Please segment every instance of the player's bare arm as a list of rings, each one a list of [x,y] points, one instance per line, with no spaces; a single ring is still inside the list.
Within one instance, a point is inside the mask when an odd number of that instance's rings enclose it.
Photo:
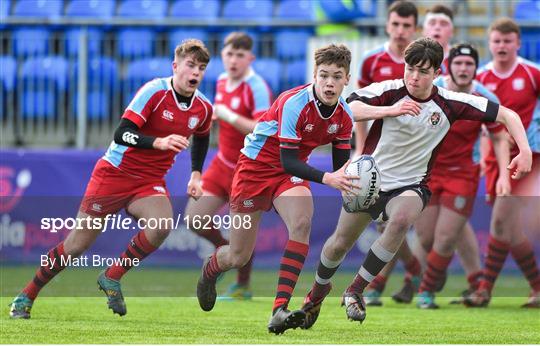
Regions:
[[[419,103],[412,100],[405,100],[397,103],[391,106],[375,106],[369,105],[357,100],[356,100],[348,104],[353,112],[354,122],[381,119],[387,117],[395,117],[405,115],[418,116],[421,111],[421,106]]]
[[[216,118],[225,121],[231,125],[240,132],[245,135],[251,133],[254,129],[258,121],[244,117],[233,111],[225,105],[219,104],[214,107],[214,114]]]
[[[505,131],[500,131],[490,135],[499,168],[499,176],[497,180],[496,186],[496,190],[497,196],[505,196],[511,194],[511,188],[509,172],[506,168],[510,162],[510,139],[508,133]]]
[[[507,168],[507,169],[516,171],[512,175],[512,179],[520,179],[522,176],[531,171],[532,161],[532,154],[523,125],[520,118],[517,113],[503,106],[500,106],[497,116],[496,121],[505,125],[519,149],[519,153],[510,163]]]

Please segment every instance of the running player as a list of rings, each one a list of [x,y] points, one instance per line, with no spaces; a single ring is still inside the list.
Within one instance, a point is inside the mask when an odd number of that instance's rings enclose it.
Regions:
[[[418,16],[418,11],[414,3],[407,1],[394,1],[388,10],[386,29],[389,39],[384,45],[365,54],[361,62],[358,84],[360,88],[370,85],[371,83],[402,78],[405,66],[404,53],[407,46],[413,41],[417,26]],[[367,305],[381,306],[383,302],[380,298],[385,288],[387,280],[395,264],[398,257],[402,260],[406,271],[403,288],[391,296],[397,301],[407,303],[411,302],[414,294],[417,290],[421,277],[421,266],[419,261],[412,253],[407,243],[404,242],[397,255],[370,284],[364,295]],[[355,139],[356,143],[355,157],[361,155],[367,132],[367,122],[357,122],[355,126],[356,134]],[[381,233],[384,229],[384,223],[378,221],[377,228]]]
[[[350,77],[349,73],[351,53],[344,45],[331,45],[318,49],[315,53],[314,83],[293,88],[281,94],[259,121],[253,133],[247,136],[234,175],[231,194],[231,218],[243,220],[240,228],[232,228],[230,235],[230,244],[221,247],[204,263],[197,287],[197,294],[200,306],[205,312],[213,309],[216,298],[215,283],[218,276],[225,271],[243,266],[250,258],[254,248],[261,212],[274,207],[286,224],[289,236],[281,262],[276,296],[268,328],[270,332],[278,334],[301,325],[304,321],[305,314],[302,310],[288,311],[288,305],[309,249],[308,245],[313,211],[313,201],[308,181],[322,183],[342,191],[353,191],[352,177],[345,175],[344,170],[350,154],[350,142],[352,130],[352,114],[344,99],[340,96]],[[306,162],[310,153],[317,147],[329,143],[333,143],[332,156],[335,173],[323,172],[310,166]]]
[[[172,165],[176,154],[186,149],[190,143],[188,139],[193,134],[192,155],[192,174],[187,186],[187,193],[197,199],[202,193],[200,177],[208,147],[212,113],[211,103],[197,90],[209,61],[209,52],[200,40],[186,40],[176,48],[172,67],[173,77],[155,79],[145,84],[137,93],[125,111],[119,126],[114,133],[114,139],[105,154],[97,163],[93,171],[79,210],[78,219],[89,220],[81,222],[83,229],[73,229],[65,240],[48,252],[47,265],[40,266],[33,278],[11,304],[10,314],[11,318],[30,318],[30,309],[40,290],[61,271],[65,268],[66,259],[78,257],[87,250],[101,232],[107,215],[118,212],[123,208],[136,219],[147,219],[172,220],[172,208],[164,177]],[[107,295],[109,308],[122,317],[127,312],[119,280],[132,266],[134,259],[142,260],[156,250],[169,234],[170,229],[162,221],[157,229],[147,228],[138,232],[121,255],[122,265],[115,265],[106,269],[98,277],[99,288]]]
[[[464,226],[472,212],[479,181],[479,165],[473,162],[473,150],[481,132],[481,122],[462,120],[453,124],[444,140],[434,164],[428,186],[433,194],[429,204],[415,223],[415,228],[421,244],[428,253],[427,260],[427,269],[424,273],[420,287],[417,306],[426,309],[434,309],[439,307],[434,300],[437,282],[440,282],[450,263],[458,240],[462,235]],[[436,79],[434,84],[452,91],[482,96],[499,104],[498,98],[474,79],[479,59],[477,50],[469,44],[458,44],[451,49],[448,57],[449,75]],[[509,162],[509,142],[504,131],[498,131],[492,135],[499,163],[505,174],[499,178],[497,195],[505,195],[509,193],[509,180],[506,168]],[[486,127],[491,128],[497,126],[492,123]]]
[[[502,104],[517,112],[521,117],[522,124],[528,131],[534,156],[532,172],[525,179],[511,182],[511,196],[498,198],[495,190],[498,177],[502,172],[496,164],[493,148],[486,159],[486,180],[488,193],[494,201],[487,254],[484,265],[484,277],[478,290],[464,302],[471,306],[488,306],[493,287],[508,254],[510,252],[530,284],[531,292],[528,302],[523,307],[540,307],[540,275],[532,245],[523,231],[521,214],[529,202],[527,196],[540,196],[540,147],[537,136],[539,118],[534,116],[540,94],[540,67],[518,56],[520,45],[520,27],[510,18],[500,18],[489,27],[489,47],[493,60],[480,70],[477,79],[497,95]],[[519,152],[515,145],[510,149],[513,158]]]
[[[404,239],[407,232],[428,202],[431,194],[427,185],[431,168],[439,148],[452,123],[457,120],[496,121],[505,124],[521,151],[508,166],[516,170],[512,178],[518,179],[531,169],[532,156],[523,127],[516,113],[484,98],[468,94],[453,92],[433,85],[433,81],[439,74],[444,52],[441,45],[429,38],[421,38],[411,43],[406,50],[405,56],[406,66],[403,79],[374,83],[353,93],[348,99],[356,121],[375,120],[367,138],[364,153],[372,155],[378,163],[381,174],[381,191],[375,204],[363,212],[349,213],[342,209],[336,230],[326,242],[323,248],[313,287],[307,295],[302,308],[306,313],[304,328],[309,328],[315,323],[324,299],[331,289],[331,278],[359,236],[372,219],[381,218],[388,221],[385,231],[372,245],[358,273],[343,295],[342,303],[349,319],[362,322],[367,315],[362,293],[367,286],[394,256]]]
[[[250,36],[242,32],[232,32],[225,39],[221,55],[225,71],[218,79],[217,84],[216,98],[214,104],[214,115],[219,121],[218,153],[202,176],[203,198],[196,200],[191,198],[186,208],[186,214],[189,220],[195,220],[199,216],[214,215],[226,204],[229,199],[234,170],[242,147],[245,135],[253,131],[257,120],[269,107],[271,103],[271,93],[266,83],[251,67],[255,57],[252,52],[253,42]],[[252,257],[245,266],[239,269],[236,283],[231,285],[223,298],[240,299],[250,299],[252,295],[249,289],[249,283],[252,261]],[[193,226],[202,223],[191,223],[190,228],[214,244],[216,248],[228,244],[227,240],[223,237],[219,229],[212,225],[206,229],[197,229]]]

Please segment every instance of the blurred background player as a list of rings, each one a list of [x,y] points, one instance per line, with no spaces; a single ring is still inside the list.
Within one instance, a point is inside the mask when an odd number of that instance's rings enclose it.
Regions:
[[[294,88],[281,94],[271,107],[258,122],[254,132],[247,136],[234,175],[231,196],[231,218],[240,217],[244,220],[240,228],[231,228],[229,244],[221,247],[205,262],[197,287],[197,294],[201,308],[205,311],[212,310],[216,301],[215,283],[218,276],[225,271],[245,265],[252,255],[262,212],[274,207],[287,226],[289,236],[280,265],[278,285],[268,329],[272,333],[279,334],[288,329],[298,327],[304,323],[305,313],[301,310],[288,311],[288,305],[308,252],[313,210],[313,200],[308,181],[322,183],[342,191],[353,191],[352,176],[345,176],[344,169],[350,154],[350,142],[352,131],[352,114],[344,99],[340,95],[349,81],[351,54],[346,46],[333,44],[316,50],[315,55],[314,82]],[[309,155],[315,148],[329,143],[333,144],[332,159],[335,172],[329,173],[314,168],[306,163]]]
[[[472,213],[479,181],[480,166],[473,161],[473,151],[481,132],[482,122],[460,120],[452,125],[441,146],[433,167],[428,185],[433,194],[428,205],[414,225],[421,244],[428,253],[427,264],[420,287],[417,306],[426,309],[439,308],[434,300],[437,284],[445,274],[453,256],[458,239],[462,237],[463,227]],[[474,80],[478,66],[479,58],[477,50],[468,43],[454,45],[448,55],[449,75],[439,77],[433,84],[452,91],[482,96],[499,104],[498,98],[478,82]],[[506,131],[500,131],[493,134],[493,141],[500,167],[506,168],[509,163],[509,144]],[[505,168],[505,175],[501,175],[498,184],[497,195],[505,195],[509,193],[509,175]],[[488,122],[487,129],[498,126]],[[476,273],[468,273],[471,281]],[[480,257],[476,264],[480,268]]]
[[[79,209],[78,218],[101,219],[99,225],[103,226],[106,215],[116,213],[123,208],[136,219],[172,219],[172,208],[164,177],[172,165],[176,154],[189,147],[189,138],[193,134],[191,178],[187,186],[187,194],[197,199],[202,193],[200,176],[208,148],[212,114],[212,105],[197,88],[201,81],[210,58],[209,52],[201,41],[192,39],[185,41],[176,47],[174,60],[172,64],[173,77],[155,79],[145,84],[137,93],[123,114],[122,119],[114,134],[114,139],[104,156],[96,164]],[[78,257],[86,251],[101,233],[103,227],[91,228],[95,221],[81,223],[84,229],[73,229],[65,239],[47,253],[49,265],[40,266],[33,278],[11,304],[10,313],[11,318],[30,318],[30,309],[40,290],[64,268],[68,257]],[[171,230],[167,228],[152,229],[146,228],[135,235],[121,256],[123,265],[118,264],[108,268],[98,276],[98,286],[107,295],[109,308],[122,317],[127,312],[119,280],[132,267],[134,259],[143,260],[160,246]]]
[[[259,117],[270,107],[272,95],[265,81],[253,70],[252,65],[255,58],[252,52],[253,42],[250,36],[243,32],[233,32],[226,37],[221,55],[225,71],[218,79],[214,104],[214,116],[219,122],[219,129],[218,152],[202,176],[203,198],[196,200],[191,198],[186,207],[186,214],[190,220],[195,220],[194,216],[214,215],[229,201],[234,170],[244,142],[244,136],[253,131]],[[249,288],[249,284],[252,262],[252,257],[246,265],[238,270],[237,281],[229,287],[223,298],[244,299],[250,299],[252,294]],[[217,247],[229,244],[227,240],[223,237],[220,230],[212,225],[210,229],[194,229],[195,223],[189,227],[198,234],[213,243]]]
[[[477,79],[499,97],[501,104],[517,112],[530,137],[531,148],[534,153],[532,171],[522,180],[511,180],[511,196],[496,197],[496,184],[501,171],[495,159],[493,147],[486,159],[486,188],[492,202],[494,200],[487,253],[484,264],[484,277],[477,291],[464,302],[471,306],[488,306],[493,287],[509,252],[512,256],[527,279],[531,288],[531,292],[528,302],[522,306],[540,308],[540,275],[532,245],[523,230],[523,221],[521,216],[525,208],[536,205],[540,193],[540,148],[537,136],[538,115],[534,115],[540,94],[540,67],[518,56],[518,51],[521,44],[521,34],[519,26],[510,18],[499,18],[489,27],[489,49],[493,60],[479,71]],[[518,152],[516,146],[512,144],[511,151],[512,159]],[[497,130],[504,131],[500,126]]]
[[[455,120],[495,121],[505,124],[519,145],[520,152],[510,164],[517,169],[513,177],[517,179],[530,170],[532,159],[525,132],[517,114],[484,98],[468,94],[451,92],[433,85],[433,81],[440,73],[440,65],[443,59],[443,48],[431,38],[422,38],[414,41],[407,47],[405,55],[406,65],[403,79],[375,83],[356,91],[347,99],[353,112],[355,121],[375,120],[367,138],[364,153],[372,155],[378,163],[381,174],[381,189],[378,200],[364,212],[348,213],[342,208],[336,229],[323,248],[314,284],[305,299],[303,308],[306,312],[305,328],[311,327],[317,319],[323,301],[331,288],[331,278],[360,235],[371,220],[381,218],[388,221],[385,231],[372,245],[360,269],[342,297],[342,304],[345,308],[348,319],[363,322],[366,316],[366,308],[362,293],[368,285],[395,255],[409,230],[427,204],[431,194],[426,184],[431,168],[430,162],[437,155],[441,142]]]
[[[405,49],[413,40],[416,32],[418,17],[418,11],[414,3],[407,1],[395,1],[388,9],[386,29],[389,39],[384,45],[369,52],[364,55],[361,62],[358,84],[360,88],[370,85],[371,83],[402,78],[405,66],[404,55]],[[406,272],[403,288],[392,296],[397,301],[407,303],[411,302],[420,282],[421,268],[420,262],[412,253],[407,243],[404,242],[397,255],[370,284],[366,291],[364,296],[367,305],[381,306],[382,302],[380,298],[385,288],[387,279],[396,264],[397,256],[403,261]],[[356,122],[355,127],[355,157],[361,155],[367,131],[368,122]],[[384,223],[377,221],[377,228],[381,233],[384,229]]]
[[[449,75],[448,62],[450,46],[454,33],[454,12],[446,6],[438,4],[428,9],[423,25],[423,36],[431,38],[440,43],[444,50],[444,59],[441,68],[441,75]],[[458,256],[467,276],[469,286],[462,294],[467,294],[473,291],[477,288],[482,274],[480,259],[480,250],[478,245],[478,241],[471,224],[467,221],[462,232],[458,240],[456,248]],[[431,250],[422,246],[418,246],[413,249],[415,254],[427,268],[427,254]],[[445,272],[436,284],[436,292],[440,291],[444,286],[448,274]],[[434,234],[432,229],[431,234]]]

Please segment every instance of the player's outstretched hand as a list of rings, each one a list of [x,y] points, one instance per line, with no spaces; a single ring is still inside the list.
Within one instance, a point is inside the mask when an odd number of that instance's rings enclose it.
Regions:
[[[394,116],[395,117],[403,115],[418,116],[420,113],[422,109],[420,104],[419,103],[412,100],[405,100],[400,102],[399,102],[390,107],[390,116]]]
[[[200,176],[200,172],[193,172],[189,181],[187,185],[187,193],[188,195],[196,200],[198,200],[203,194],[202,186]]]
[[[530,151],[525,153],[521,152],[512,160],[507,168],[511,171],[515,170],[511,177],[514,179],[519,179],[523,177],[523,176],[531,171],[532,163],[532,154]]]
[[[153,144],[153,148],[160,150],[171,150],[177,153],[181,152],[181,151],[186,149],[189,145],[189,141],[186,137],[174,134],[164,137],[160,137],[155,140]]]
[[[345,171],[351,160],[348,160],[340,169],[332,173],[326,172],[323,177],[323,184],[330,186],[343,192],[353,194],[360,188],[354,181],[360,179],[360,177],[356,175],[346,175]]]
[[[511,185],[508,177],[506,176],[507,177],[500,175],[499,176],[496,183],[496,196],[509,196],[511,193]]]

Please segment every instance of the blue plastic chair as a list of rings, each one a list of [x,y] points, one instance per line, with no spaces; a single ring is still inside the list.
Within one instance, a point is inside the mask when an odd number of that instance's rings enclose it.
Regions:
[[[63,57],[57,56],[42,56],[27,59],[23,64],[21,70],[21,77],[23,81],[23,90],[21,103],[22,105],[22,113],[24,117],[53,117],[56,115],[57,103],[59,95],[67,90],[68,72],[68,63]]]
[[[15,4],[13,10],[13,16],[32,17],[39,17],[52,18],[61,16],[63,8],[63,0],[18,0]]]
[[[306,83],[306,70],[307,66],[305,58],[289,62],[285,67],[284,79],[282,85],[282,90],[287,90]]]
[[[123,89],[124,95],[124,105],[127,106],[135,94],[137,90],[143,86],[147,82],[152,80],[152,79],[172,76],[172,58],[164,57],[158,57],[154,58],[148,58],[136,60],[130,63],[127,68]]]
[[[521,1],[515,5],[514,16],[519,22],[520,19],[531,20],[537,20],[540,15],[540,1]]]
[[[49,30],[36,27],[24,27],[13,30],[12,39],[15,55],[19,57],[33,56],[40,55],[44,55],[48,53],[50,33]]]
[[[277,59],[271,58],[260,58],[255,60],[253,66],[256,72],[263,77],[270,87],[274,95],[278,95],[280,93],[281,73],[282,68],[281,63]]]
[[[540,29],[536,28],[522,28],[521,43],[520,55],[531,60],[540,61]],[[524,20],[537,20],[540,16],[540,1],[520,1],[515,8],[514,16],[517,21]]]
[[[118,16],[125,17],[132,17],[150,19],[159,19],[163,18],[167,15],[168,7],[168,0],[125,0],[121,2],[118,11]]]
[[[87,66],[88,68],[87,72],[88,90],[93,91],[101,90],[102,91],[110,91],[108,90],[118,91],[119,87],[119,69],[118,64],[115,59],[108,57],[95,57],[90,59]],[[78,70],[78,63],[74,63],[72,66],[72,72],[69,76],[73,76],[73,83],[77,84],[79,75]]]
[[[305,58],[308,42],[308,41],[311,36],[311,32],[304,30],[284,30],[275,34],[275,38],[276,52],[278,57],[282,59],[288,59]]]
[[[15,58],[11,56],[0,56],[0,67],[1,71],[0,76],[0,85],[3,91],[8,92],[14,91],[15,86],[16,76],[17,70],[17,66]]]
[[[73,17],[83,17],[104,18],[108,18],[113,17],[116,3],[115,0],[71,0],[67,6],[66,11],[66,16]]]
[[[282,0],[279,4],[277,9],[276,18],[283,19],[311,20],[315,20],[315,10],[313,6],[313,1],[307,0]]]
[[[212,21],[218,18],[220,9],[220,2],[217,0],[178,0],[173,3],[171,7],[170,16],[178,18],[195,19],[203,19],[208,21]]]
[[[88,36],[88,52],[89,56],[101,54],[101,45],[103,41],[104,35],[103,31],[99,29],[91,27],[87,29]],[[73,28],[69,29],[65,32],[66,46],[66,51],[69,56],[77,56],[79,52],[79,42],[81,30],[80,28]]]
[[[223,63],[219,56],[212,56],[206,69],[204,77],[199,88],[203,93],[207,97],[212,101],[213,101],[215,95],[216,83],[218,78],[224,71]]]
[[[118,53],[121,57],[132,57],[137,58],[149,56],[153,53],[153,49],[156,36],[155,32],[150,29],[122,29],[117,33],[118,43],[117,45]]]
[[[263,22],[266,21],[270,21],[273,15],[273,2],[270,0],[228,0],[225,4],[223,10],[222,18],[227,19],[240,19],[255,20]]]
[[[352,7],[348,7],[341,1],[328,1],[320,0],[319,4],[326,15],[330,20],[339,22],[352,20],[364,17],[374,17],[376,14],[376,0],[352,0]]]
[[[2,3],[0,7],[0,28],[1,29],[5,27],[5,25],[1,24],[2,23],[4,23],[4,21],[9,15],[11,7],[11,1],[9,0],[2,0]]]
[[[185,29],[181,28],[183,29],[178,29],[170,32],[168,36],[171,55],[172,56],[174,55],[175,49],[177,45],[182,43],[184,40],[192,38],[202,40],[207,46],[209,42],[209,35],[207,31],[202,29]]]

